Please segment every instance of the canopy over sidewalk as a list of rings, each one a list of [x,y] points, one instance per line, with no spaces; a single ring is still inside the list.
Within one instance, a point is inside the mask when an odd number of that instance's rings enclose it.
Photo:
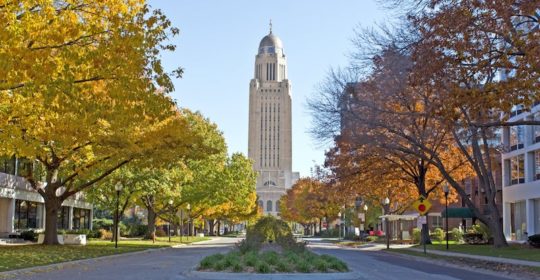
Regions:
[[[448,218],[476,218],[476,217],[473,212],[470,208],[465,207],[463,208],[448,208]],[[441,212],[441,216],[444,218],[446,218],[446,211],[444,210],[442,211]]]

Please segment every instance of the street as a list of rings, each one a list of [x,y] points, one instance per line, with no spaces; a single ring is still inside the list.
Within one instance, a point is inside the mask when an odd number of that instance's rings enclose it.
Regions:
[[[138,254],[95,260],[89,260],[74,264],[67,264],[59,269],[42,269],[36,272],[27,272],[7,279],[52,279],[57,280],[82,279],[202,279],[195,274],[191,273],[198,263],[204,256],[229,250],[240,239],[220,237],[193,245],[151,251]],[[495,280],[512,279],[501,275],[487,274],[469,269],[452,267],[429,263],[410,258],[378,251],[342,248],[329,243],[318,242],[312,240],[309,247],[317,253],[331,254],[338,257],[347,263],[350,269],[358,275],[355,279],[413,279],[417,280],[458,279],[472,279],[479,280],[486,279]],[[256,275],[245,276],[232,274],[228,277],[223,274],[221,279],[257,279]],[[273,274],[272,279],[288,278],[296,278],[289,275],[281,277]],[[332,275],[328,273],[328,279],[332,279]],[[269,275],[263,277],[268,280]]]

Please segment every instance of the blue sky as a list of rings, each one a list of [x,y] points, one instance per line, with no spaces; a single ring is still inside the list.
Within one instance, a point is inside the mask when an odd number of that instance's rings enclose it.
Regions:
[[[329,68],[347,64],[347,55],[353,48],[351,41],[354,35],[353,29],[358,26],[368,26],[388,20],[390,15],[385,13],[373,0],[337,0],[333,1],[313,0],[276,0],[272,1],[244,0],[225,1],[215,0],[150,0],[151,7],[163,10],[175,27],[180,28],[180,35],[173,40],[178,49],[173,53],[164,54],[163,58],[165,67],[170,70],[180,66],[185,69],[184,77],[175,81],[175,92],[171,95],[178,100],[180,106],[199,111],[218,125],[224,134],[230,153],[241,152],[247,155],[248,133],[248,106],[249,82],[253,75],[254,61],[260,40],[268,33],[269,20],[272,19],[273,33],[281,38],[288,61],[289,78],[292,82],[293,114],[293,171],[299,171],[302,176],[310,176],[310,167],[324,162],[324,150],[328,148],[315,142],[308,133],[311,123],[311,119],[306,107],[306,99],[316,91],[318,85],[324,78]]]

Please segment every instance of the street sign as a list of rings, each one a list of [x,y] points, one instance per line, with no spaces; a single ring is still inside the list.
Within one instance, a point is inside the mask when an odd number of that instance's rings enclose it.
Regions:
[[[424,224],[427,224],[427,217],[425,216],[419,216],[417,220],[417,228],[422,228],[423,223]]]
[[[365,213],[358,213],[358,217],[363,223],[365,220]]]
[[[420,196],[418,200],[415,201],[412,205],[418,212],[421,215],[425,215],[429,210],[432,206],[432,205],[424,196]]]

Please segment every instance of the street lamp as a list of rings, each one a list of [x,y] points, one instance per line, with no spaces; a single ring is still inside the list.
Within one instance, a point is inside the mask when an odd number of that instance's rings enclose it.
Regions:
[[[341,217],[342,216],[341,212],[338,212],[339,223],[338,236],[338,240],[342,239],[341,238],[341,222],[342,224]]]
[[[119,224],[119,199],[120,193],[122,190],[123,186],[121,182],[117,182],[115,186],[116,196],[116,206],[115,225],[115,248],[118,248],[118,238],[119,234],[118,230]]]
[[[191,216],[190,214],[191,206],[188,202],[186,209],[187,207],[188,213],[188,240],[190,235],[191,237]]]
[[[173,201],[172,199],[168,201],[169,207],[171,210],[171,214],[170,219],[174,218],[173,217],[172,204],[173,206]],[[171,241],[171,237],[170,226],[171,224],[169,220],[168,225],[168,234],[169,244]]]
[[[443,186],[443,191],[445,195],[445,214],[446,236],[446,250],[449,250],[449,244],[448,225],[448,200],[449,190],[448,183],[445,183]]]
[[[389,219],[388,213],[386,213],[387,218],[386,216],[385,218],[386,228],[387,249],[389,249],[390,242],[390,238]],[[388,207],[389,207],[390,201],[390,200],[387,196],[382,203]]]

